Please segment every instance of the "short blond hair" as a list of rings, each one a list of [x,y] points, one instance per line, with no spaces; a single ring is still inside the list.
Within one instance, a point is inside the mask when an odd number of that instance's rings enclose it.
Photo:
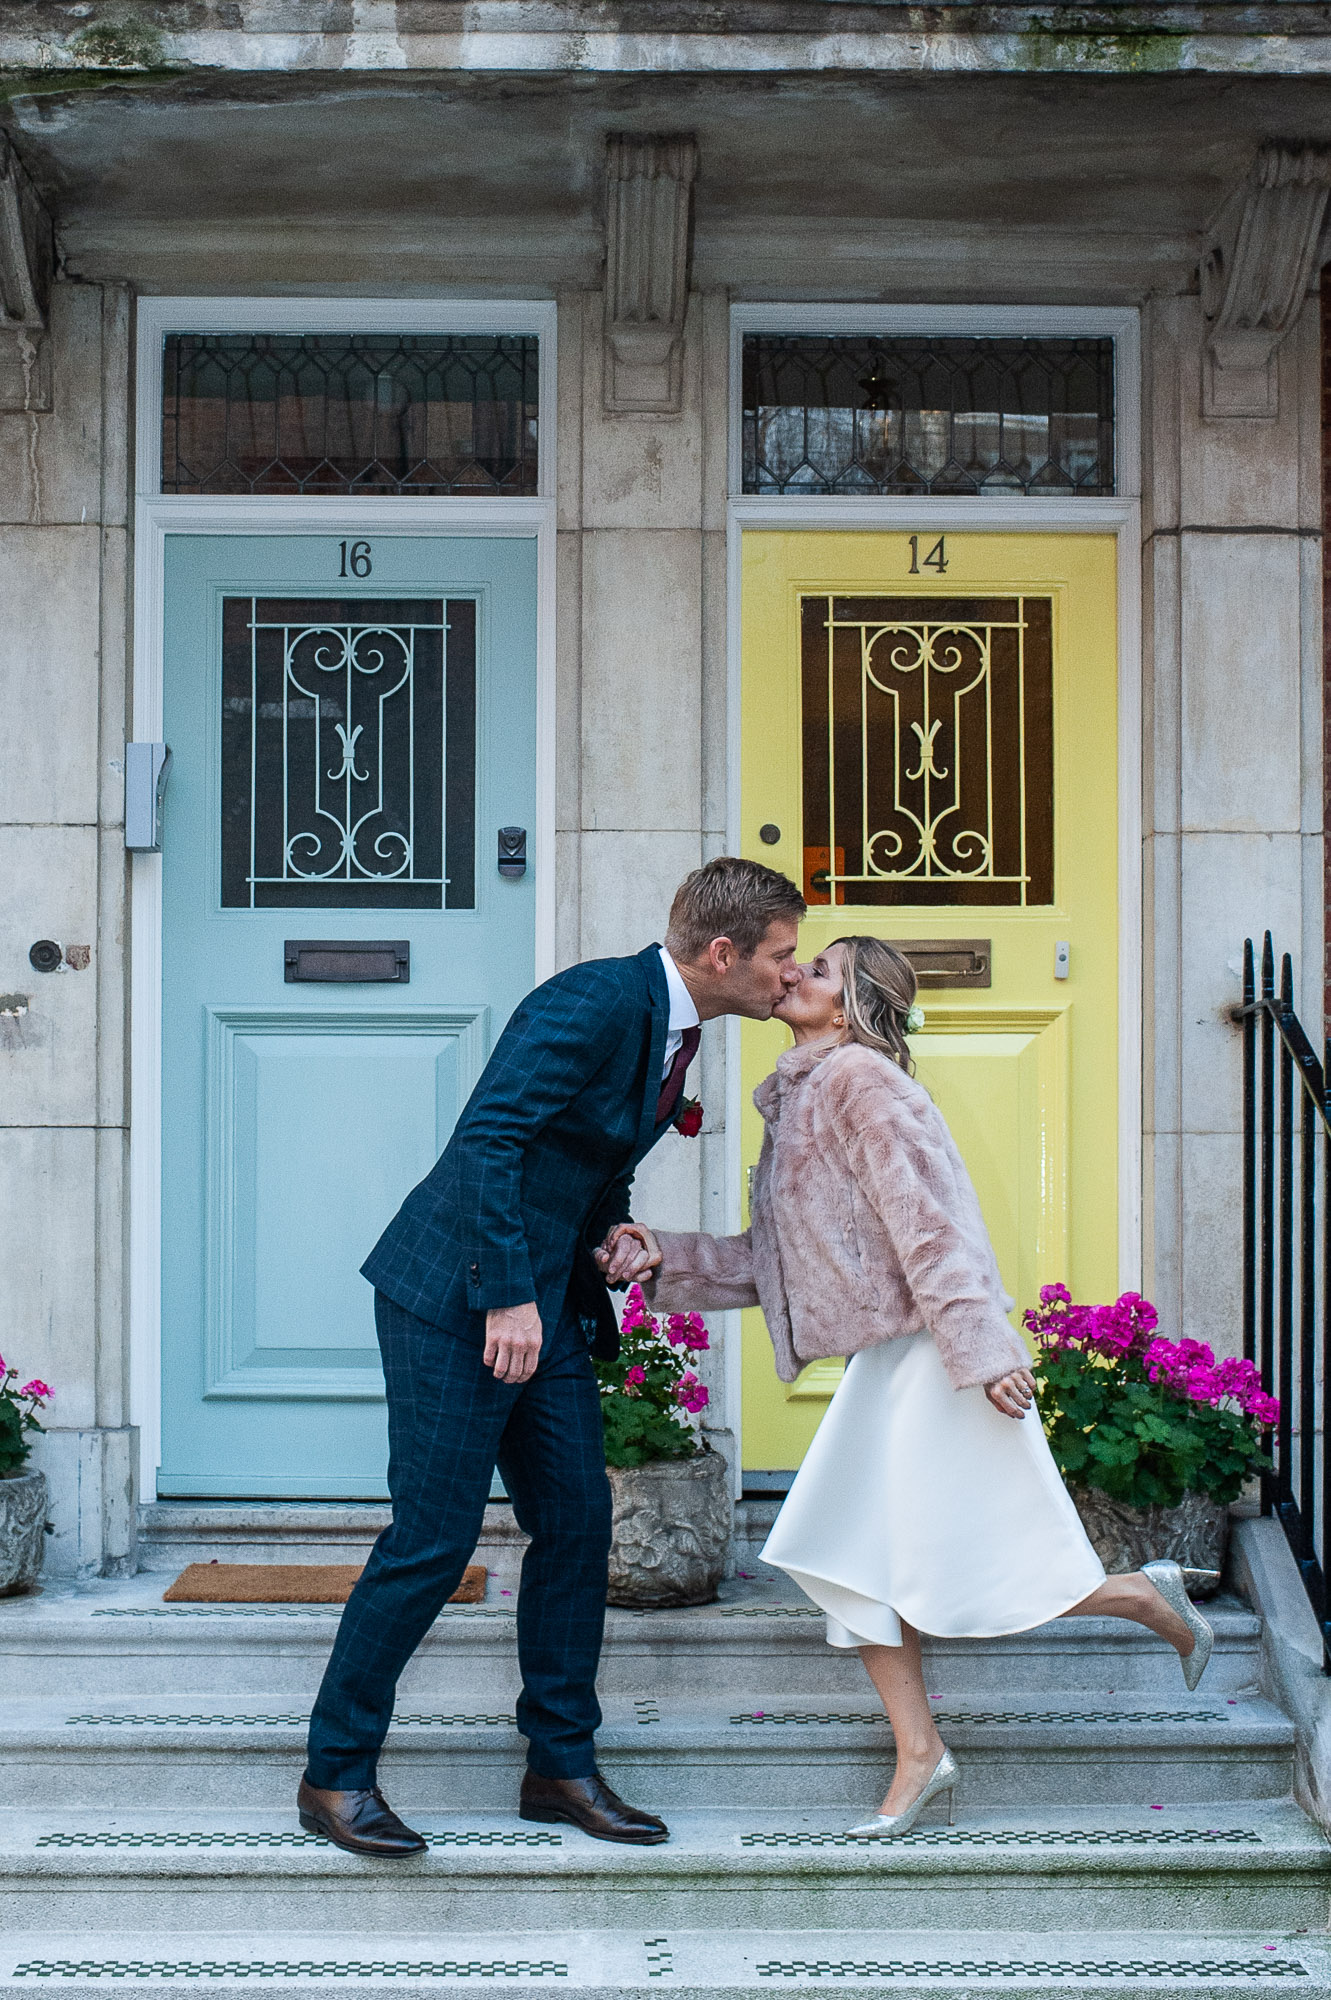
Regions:
[[[742,958],[751,958],[775,921],[798,923],[805,913],[805,900],[796,885],[782,874],[759,863],[738,857],[720,856],[690,873],[679,887],[672,902],[665,942],[675,960],[688,963],[700,957],[715,938],[729,938]]]

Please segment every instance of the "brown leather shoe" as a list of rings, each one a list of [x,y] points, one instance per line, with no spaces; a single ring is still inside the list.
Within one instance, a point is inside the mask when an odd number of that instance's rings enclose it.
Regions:
[[[669,1839],[668,1827],[660,1818],[630,1807],[606,1784],[599,1771],[587,1778],[544,1778],[528,1769],[524,1774],[521,1787],[519,1811],[521,1819],[545,1823],[564,1822],[574,1824],[594,1838],[630,1844],[658,1844]]]
[[[403,1858],[427,1852],[427,1841],[407,1827],[387,1804],[378,1788],[354,1790],[317,1789],[302,1778],[297,1797],[300,1826],[307,1831],[317,1833],[350,1852],[377,1858]]]

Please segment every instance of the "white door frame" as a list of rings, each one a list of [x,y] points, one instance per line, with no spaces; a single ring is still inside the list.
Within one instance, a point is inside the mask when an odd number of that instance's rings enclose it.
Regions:
[[[768,528],[833,531],[907,530],[918,524],[923,532],[1114,533],[1117,545],[1118,676],[1119,1062],[1118,1122],[1119,1290],[1140,1288],[1142,1263],[1143,1081],[1142,620],[1140,498],[1140,316],[1135,309],[831,306],[766,304],[734,306],[731,316],[727,618],[727,849],[738,852],[741,760],[741,541],[745,529]],[[1041,499],[1001,496],[985,499],[746,496],[742,494],[742,335],[757,331],[841,335],[859,334],[1111,337],[1115,340],[1115,497]],[[741,1228],[740,1037],[732,1025],[727,1042],[726,1165],[727,1229]],[[736,1466],[742,1466],[742,1361],[737,1314],[726,1321],[726,1420],[736,1435]]]
[[[535,969],[538,982],[555,969],[555,470],[556,308],[554,302],[155,298],[138,302],[132,734],[138,740],[162,739],[165,547],[168,534],[441,534],[487,538],[534,537],[537,544],[536,795],[531,857],[535,875]],[[233,332],[536,333],[539,337],[539,495],[530,498],[282,497],[163,495],[160,489],[162,338],[167,332]],[[129,1257],[130,1421],[140,1430],[140,1498],[155,1500],[161,1416],[161,1137],[162,933],[161,855],[137,853],[131,856]]]

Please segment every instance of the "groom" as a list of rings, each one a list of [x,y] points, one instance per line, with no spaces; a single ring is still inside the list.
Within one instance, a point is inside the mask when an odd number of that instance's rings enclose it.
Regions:
[[[619,1331],[605,1284],[622,1283],[637,1247],[632,1238],[615,1254],[635,1168],[675,1119],[702,1022],[728,1013],[764,1020],[791,984],[803,898],[788,878],[749,860],[722,857],[691,873],[674,896],[664,948],[572,966],[529,994],[508,1022],[439,1162],[410,1194],[362,1268],[372,1285],[386,1383],[393,1513],[347,1603],[311,1719],[307,1768],[297,1796],[301,1825],[356,1853],[394,1858],[422,1852],[427,1844],[395,1815],[376,1786],[376,1768],[401,1672],[458,1584],[477,1543],[496,1463],[521,1529],[530,1536],[516,1611],[522,1687],[516,1721],[529,1746],[519,1805],[524,1820],[571,1822],[599,1839],[651,1845],[669,1837],[664,1822],[621,1801],[598,1774],[593,1736],[602,1718],[594,1690],[603,1629],[611,1523],[598,1388],[590,1357],[615,1358]]]

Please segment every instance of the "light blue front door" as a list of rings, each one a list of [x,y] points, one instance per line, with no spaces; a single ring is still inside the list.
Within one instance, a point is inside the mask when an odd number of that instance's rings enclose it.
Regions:
[[[505,1019],[534,981],[534,885],[514,855],[499,872],[499,829],[532,829],[535,791],[535,540],[372,534],[168,537],[165,576],[164,733],[173,753],[163,834],[162,1494],[368,1498],[385,1494],[386,1423],[370,1289],[357,1268],[407,1191],[436,1159]]]

